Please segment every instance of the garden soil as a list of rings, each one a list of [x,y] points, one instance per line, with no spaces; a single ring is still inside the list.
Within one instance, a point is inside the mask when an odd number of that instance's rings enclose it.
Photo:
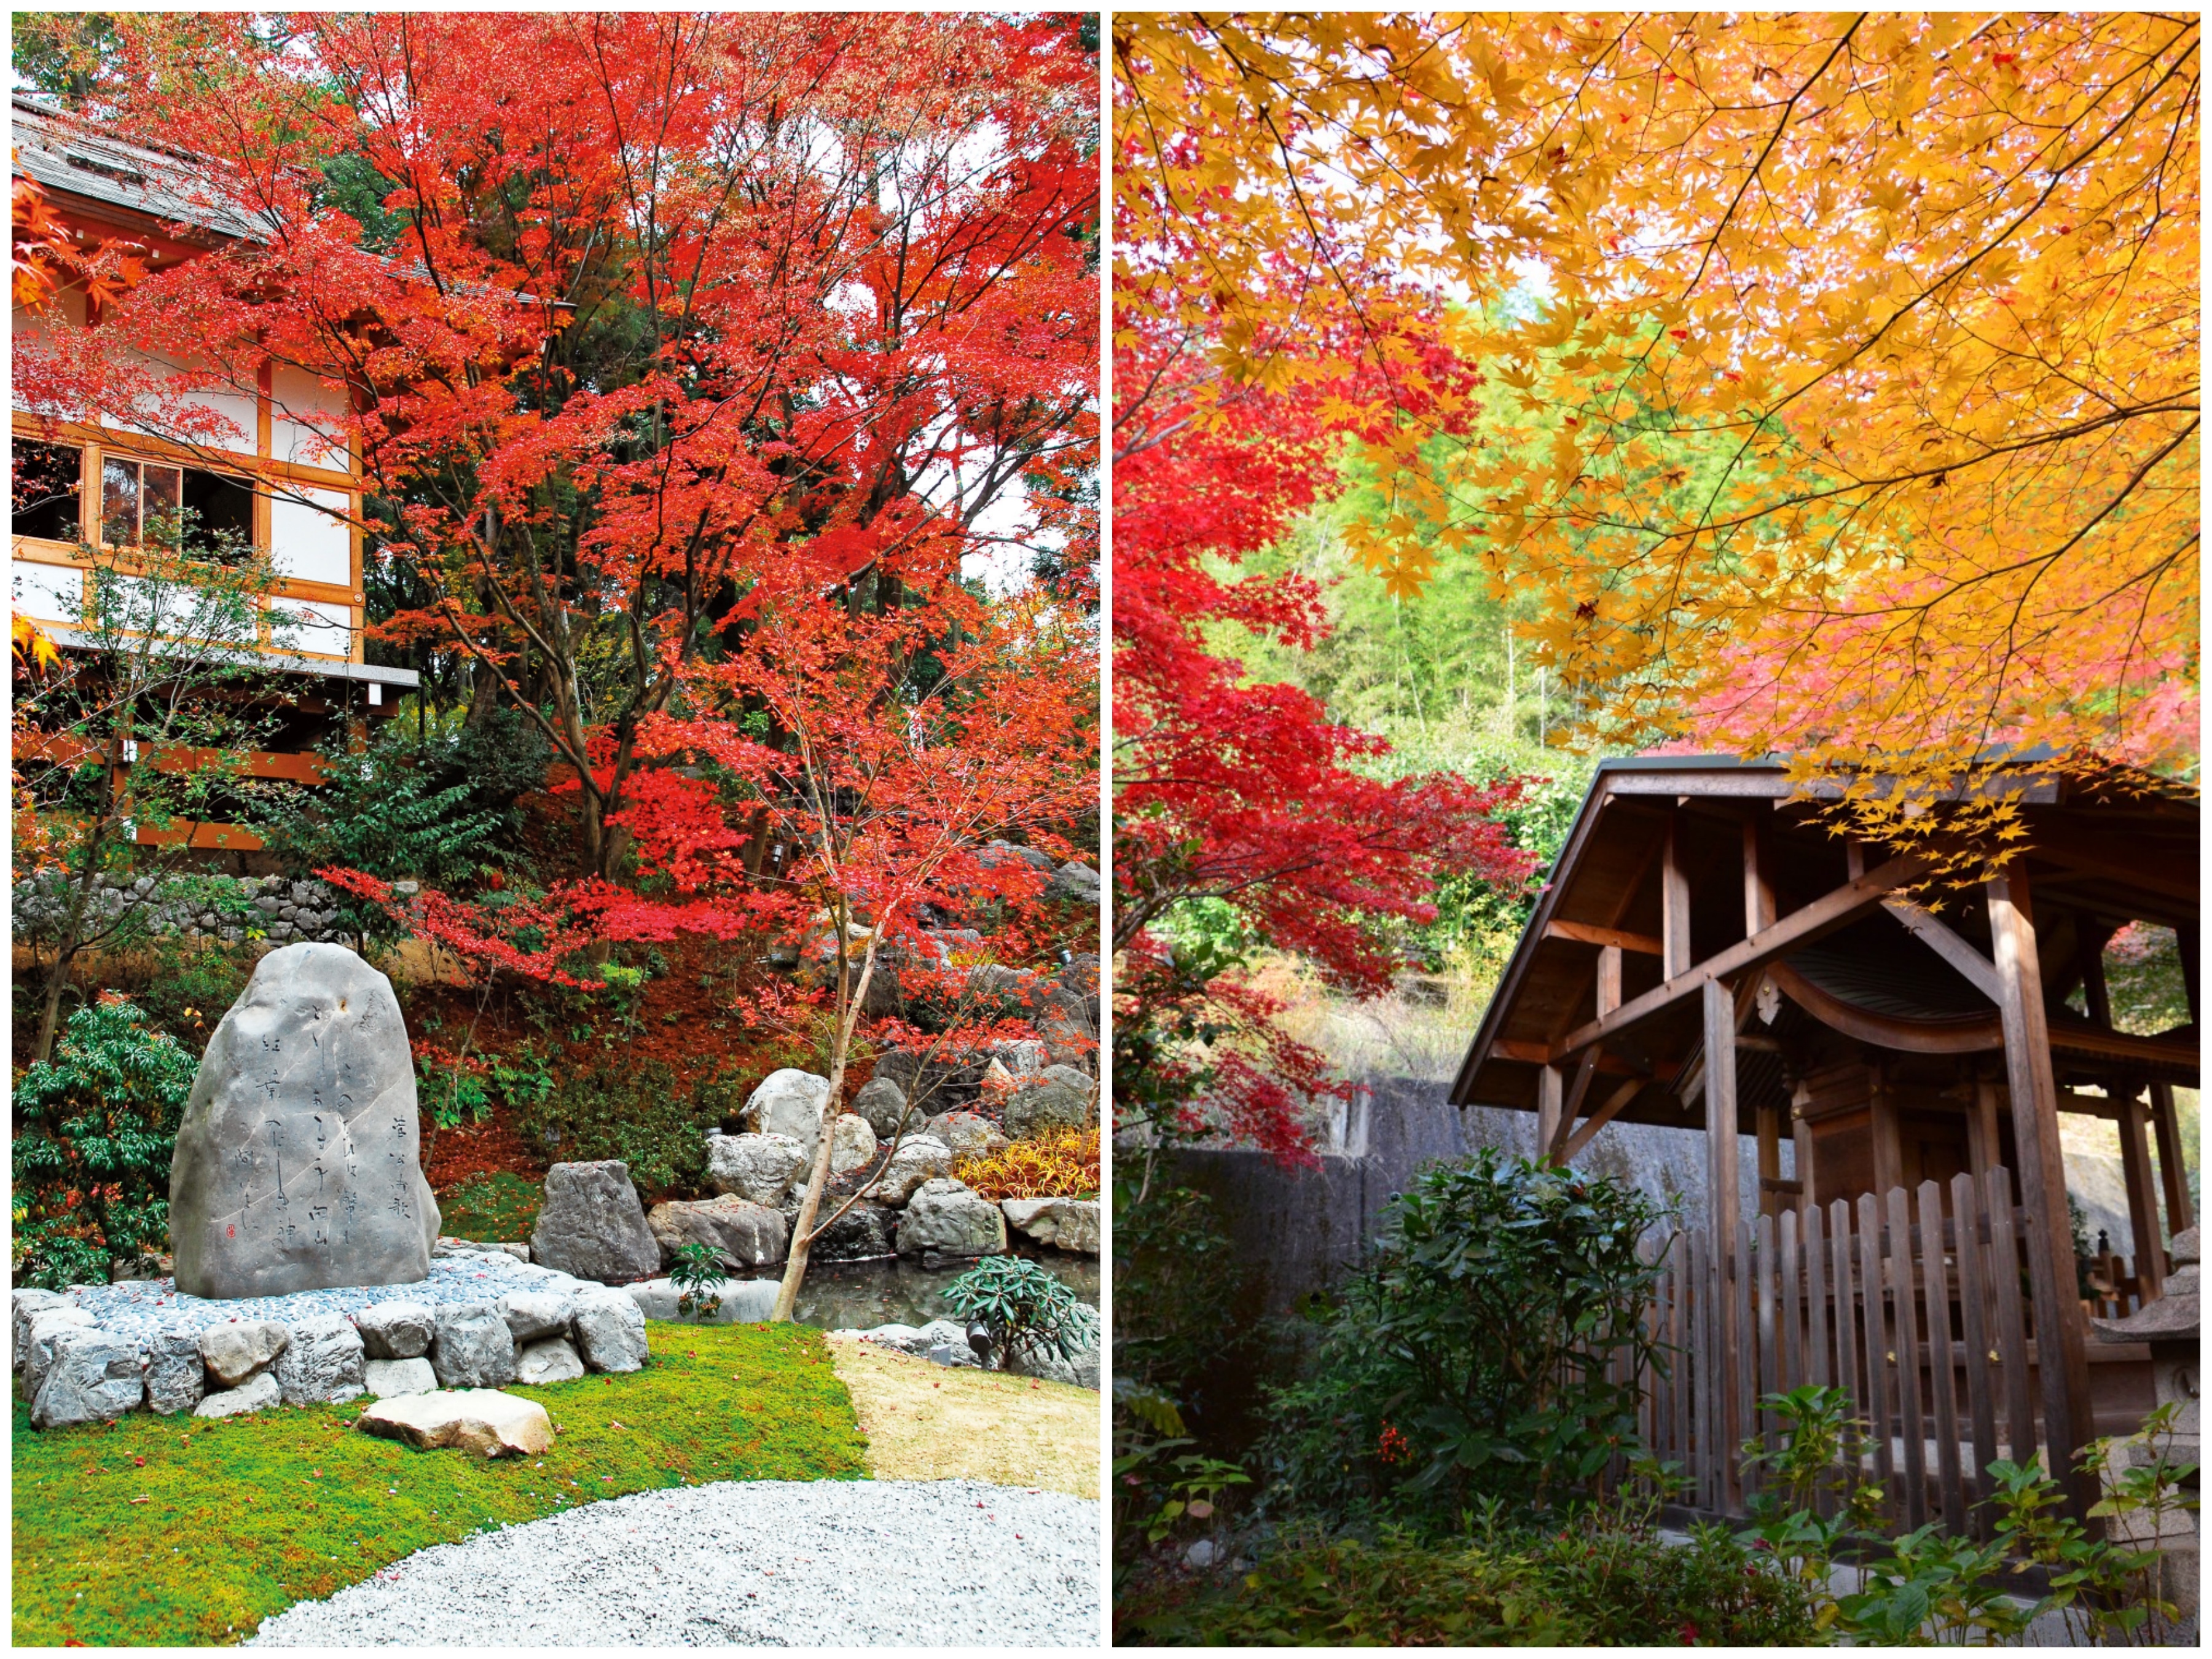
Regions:
[[[1094,1391],[1044,1380],[945,1366],[837,1334],[829,1338],[834,1370],[846,1385],[869,1446],[868,1461],[878,1480],[929,1480],[964,1478],[1004,1486],[1036,1487],[1095,1499],[1101,1489],[1101,1396]]]

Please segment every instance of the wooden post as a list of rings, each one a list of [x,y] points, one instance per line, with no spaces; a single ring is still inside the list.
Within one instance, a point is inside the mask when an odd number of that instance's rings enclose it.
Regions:
[[[1561,1067],[1548,1064],[1541,1068],[1540,1078],[1537,1139],[1537,1158],[1539,1161],[1550,1161],[1553,1156],[1553,1147],[1559,1136],[1564,1101],[1564,1079]]]
[[[1595,997],[1596,1016],[1601,1018],[1618,1009],[1621,1002],[1622,948],[1617,945],[1601,947],[1597,963]]]
[[[1730,989],[1716,980],[1702,988],[1705,1036],[1704,1087],[1709,1146],[1709,1198],[1716,1266],[1720,1365],[1717,1380],[1723,1391],[1720,1418],[1732,1433],[1746,1402],[1737,1399],[1733,1360],[1748,1334],[1741,1329],[1736,1316],[1736,1287],[1746,1266],[1737,1256],[1737,1230],[1741,1219],[1737,1169],[1738,1129],[1735,1005]]]
[[[1681,814],[1678,811],[1670,815],[1662,851],[1662,978],[1671,981],[1691,967],[1690,892],[1687,876],[1681,861]]]
[[[1901,1164],[1901,1139],[1896,1109],[1889,1091],[1887,1074],[1879,1076],[1869,1104],[1869,1132],[1871,1136],[1875,1193],[1884,1200],[1891,1188],[1902,1187],[1904,1179]]]
[[[1795,1177],[1799,1183],[1798,1208],[1808,1212],[1819,1206],[1812,1126],[1802,1115],[1801,1110],[1793,1105],[1791,1115],[1792,1133],[1795,1152]]]
[[[1773,1184],[1781,1179],[1779,1150],[1779,1113],[1775,1108],[1762,1106],[1756,1110],[1757,1153],[1759,1178],[1759,1212],[1762,1217],[1778,1218],[1783,1207],[1779,1188]]]
[[[1970,1085],[1973,1091],[1972,1107],[1968,1119],[1971,1170],[1978,1183],[1984,1181],[1990,1170],[2003,1164],[1997,1114],[1997,1091],[1994,1081],[1978,1078]]]
[[[1766,819],[1758,816],[1747,816],[1742,824],[1745,893],[1746,938],[1763,930],[1777,920],[1776,903],[1765,850]]]
[[[2191,1024],[2199,1023],[2199,984],[2201,967],[2198,956],[2199,932],[2194,926],[2178,926],[2176,929],[2178,948]]]
[[[2076,1295],[2057,1099],[2035,935],[2025,876],[2015,866],[1987,883],[1990,917],[1999,985],[2008,1083],[2024,1210],[2031,1221],[2030,1277],[2050,1472],[2069,1492],[2075,1517],[2094,1528],[2087,1511],[2097,1499],[2094,1483],[2074,1471],[2074,1457],[2093,1436],[2087,1368],[2085,1322]]]
[[[2136,1272],[2140,1281],[2142,1300],[2148,1302],[2161,1294],[2165,1276],[2166,1254],[2160,1228],[2160,1209],[2147,1130],[2147,1110],[2138,1091],[2121,1095],[2129,1085],[2107,1085],[2117,1098],[2124,1180],[2127,1192]]]
[[[2150,1085],[2153,1126],[2157,1139],[2159,1170],[2165,1196],[2167,1224],[2175,1234],[2195,1225],[2172,1085],[2156,1082]]]

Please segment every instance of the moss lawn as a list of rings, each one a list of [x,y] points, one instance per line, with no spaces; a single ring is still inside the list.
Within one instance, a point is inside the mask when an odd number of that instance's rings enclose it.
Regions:
[[[487,1461],[453,1451],[420,1452],[353,1428],[368,1401],[212,1420],[135,1413],[112,1425],[35,1432],[18,1400],[13,1442],[13,1639],[16,1645],[220,1644],[242,1641],[266,1617],[301,1601],[325,1597],[415,1551],[495,1526],[532,1521],[598,1498],[715,1480],[861,1479],[869,1475],[868,1447],[821,1332],[799,1325],[684,1326],[649,1322],[650,1364],[640,1373],[510,1390],[545,1405],[557,1433],[544,1459]]]

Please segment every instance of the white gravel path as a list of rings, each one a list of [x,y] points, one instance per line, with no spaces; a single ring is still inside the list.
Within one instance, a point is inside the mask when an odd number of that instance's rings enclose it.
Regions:
[[[264,1622],[252,1644],[283,1646],[515,1646],[653,1645],[1094,1647],[1100,1644],[1100,1523],[1097,1501],[964,1480],[888,1482],[731,1482],[634,1495],[419,1552],[325,1601],[302,1603]]]

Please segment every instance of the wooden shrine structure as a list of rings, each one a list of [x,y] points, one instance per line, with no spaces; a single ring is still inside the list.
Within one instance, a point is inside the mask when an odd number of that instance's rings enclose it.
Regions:
[[[1978,772],[1966,787],[2014,797],[2026,825],[2025,850],[1994,878],[1923,910],[1905,897],[1927,871],[1919,854],[1876,855],[1837,835],[1781,764],[1667,756],[1603,763],[1452,1088],[1452,1102],[1532,1111],[1545,1156],[1571,1162],[1607,1121],[1666,1124],[1707,1135],[1706,1224],[1671,1242],[1654,1317],[1675,1360],[1645,1391],[1646,1443],[1685,1468],[1698,1508],[1736,1512],[1757,1482],[1741,1466],[1743,1442],[1775,1428],[1757,1401],[1805,1382],[1844,1385],[1869,1431],[1853,1455],[1891,1491],[1899,1527],[1937,1515],[1969,1526],[1989,1461],[2047,1450],[2062,1470],[2093,1437],[2134,1431],[2151,1401],[2147,1352],[2089,1343],[2068,1212],[2058,1113],[2088,1113],[2117,1124],[2135,1244],[2135,1272],[2120,1308],[2160,1293],[2168,1239],[2193,1224],[2172,1090],[2198,1085],[2198,808],[2193,795],[2135,774],[2086,781],[2014,763]],[[2130,923],[2174,929],[2187,982],[2188,1023],[2150,1035],[2116,1029],[2104,979],[2106,945]],[[1740,1162],[1747,1139],[1757,1161],[1757,1213],[1745,1214]]]

